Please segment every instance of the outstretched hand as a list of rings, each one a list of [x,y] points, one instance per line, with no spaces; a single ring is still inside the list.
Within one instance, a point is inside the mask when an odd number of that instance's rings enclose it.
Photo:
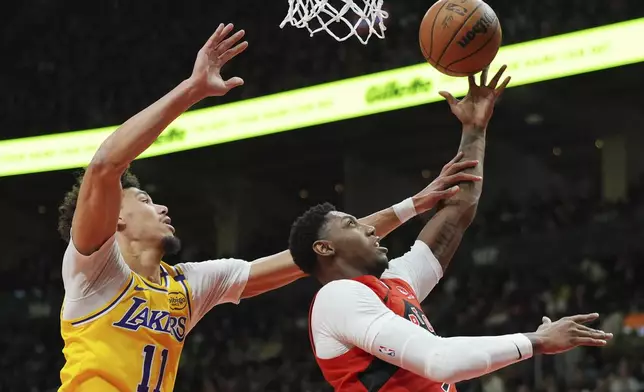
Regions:
[[[466,169],[472,168],[478,165],[478,161],[474,160],[464,161],[460,161],[463,157],[463,152],[459,152],[454,158],[443,167],[439,176],[420,192],[412,198],[416,212],[419,214],[430,210],[441,200],[450,198],[458,193],[460,188],[457,184],[464,182],[470,182],[481,181],[482,177],[462,172]]]
[[[190,79],[204,96],[222,96],[232,89],[244,84],[243,78],[235,77],[225,80],[221,77],[221,70],[224,65],[233,58],[244,51],[249,46],[247,41],[239,42],[245,34],[244,30],[239,31],[230,36],[229,35],[234,28],[233,24],[224,25],[220,24],[218,28],[198,53]]]
[[[613,336],[612,334],[591,328],[583,324],[596,320],[599,316],[597,313],[578,315],[563,318],[554,322],[547,317],[542,317],[542,323],[534,334],[526,334],[533,341],[533,345],[535,349],[535,353],[548,354],[555,354],[567,351],[579,346],[605,346]]]
[[[465,126],[472,126],[482,130],[486,128],[493,113],[495,102],[501,96],[511,79],[510,77],[506,77],[503,81],[500,86],[497,86],[507,66],[503,65],[490,82],[487,85],[488,67],[483,70],[480,77],[480,85],[477,85],[474,76],[468,76],[469,88],[467,95],[461,100],[454,98],[453,95],[445,91],[440,91],[439,94],[447,100],[452,112],[461,122]]]

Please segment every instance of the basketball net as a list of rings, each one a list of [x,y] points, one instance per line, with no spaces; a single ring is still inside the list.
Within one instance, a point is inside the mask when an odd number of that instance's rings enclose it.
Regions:
[[[338,41],[344,41],[352,36],[356,36],[362,44],[366,45],[373,34],[383,40],[385,29],[384,20],[388,18],[388,13],[382,9],[383,0],[340,0],[344,5],[340,8],[329,3],[333,0],[289,0],[289,9],[287,15],[280,25],[282,29],[287,23],[298,28],[305,28],[309,31],[311,36],[323,30]],[[343,36],[335,34],[331,29],[337,30],[335,23],[344,24],[349,28],[349,32]]]

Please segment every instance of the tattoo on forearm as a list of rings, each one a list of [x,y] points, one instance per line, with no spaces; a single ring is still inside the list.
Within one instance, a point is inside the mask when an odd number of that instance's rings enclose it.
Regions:
[[[463,237],[465,231],[474,217],[479,199],[482,191],[482,182],[459,184],[461,191],[454,197],[440,202],[437,206],[437,214],[430,221],[418,237],[429,245],[444,270],[447,268]],[[485,150],[485,131],[477,129],[464,130],[459,148],[464,154],[463,160],[478,160],[480,164],[473,168],[465,171],[479,176],[483,174],[483,162]]]
[[[483,175],[483,165],[485,150],[485,134],[481,131],[464,131],[458,151],[463,151],[464,155],[463,160],[478,160],[479,164],[475,168],[466,169],[465,172],[481,176]],[[439,210],[448,206],[457,206],[470,203],[478,199],[482,192],[482,182],[468,182],[457,184],[461,187],[461,192],[451,199],[445,200],[438,203],[437,208]]]
[[[485,135],[483,131],[474,130],[476,131],[464,131],[459,149],[464,153],[463,160],[478,160],[479,164],[475,167],[465,171],[479,176],[483,175],[483,164],[485,153]],[[477,182],[473,183],[466,183],[460,184],[462,190],[456,199],[478,199],[482,191],[482,182]]]
[[[468,160],[477,159],[481,161],[484,157],[485,149],[485,135],[483,132],[469,131],[464,131],[459,148],[464,154],[463,160]],[[481,171],[482,165],[478,165],[478,166],[472,169],[474,171]]]
[[[433,243],[433,252],[443,267],[447,267],[444,264],[448,263],[455,250],[455,245],[457,246],[462,233],[457,224],[450,221],[444,221],[440,228]]]

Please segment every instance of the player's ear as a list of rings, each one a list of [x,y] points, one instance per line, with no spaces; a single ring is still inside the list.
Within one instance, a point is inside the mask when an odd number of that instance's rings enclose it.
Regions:
[[[117,226],[117,231],[122,231],[124,230],[126,226],[125,222],[121,216],[119,216]]]
[[[317,240],[313,245],[313,249],[315,253],[321,256],[332,256],[335,254],[335,250],[333,246],[332,242],[331,242],[327,240]]]

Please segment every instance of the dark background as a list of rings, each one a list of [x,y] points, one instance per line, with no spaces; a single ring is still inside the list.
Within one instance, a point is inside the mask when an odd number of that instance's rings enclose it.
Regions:
[[[641,234],[644,216],[644,194],[641,187],[644,111],[644,64],[637,64],[508,90],[498,105],[488,132],[485,191],[475,224],[469,229],[449,273],[423,306],[441,336],[495,334],[534,330],[544,314],[556,317],[576,312],[601,311],[603,328],[619,334],[614,344],[603,350],[575,350],[566,355],[531,360],[489,377],[459,386],[459,391],[597,391],[626,392],[640,390],[643,379],[642,344],[637,332],[624,328],[624,317],[643,311],[644,302]],[[306,31],[277,27],[287,10],[287,2],[227,1],[27,1],[6,3],[0,18],[2,35],[0,139],[6,139],[120,124],[189,76],[196,52],[220,22],[232,22],[247,31],[250,49],[227,68],[226,75],[242,75],[247,85],[218,100],[204,100],[199,108],[423,62],[417,43],[417,26],[431,2],[416,0],[388,1],[387,39],[364,46],[353,40],[339,43],[324,35],[310,38]],[[290,222],[312,204],[327,200],[354,214],[363,215],[388,206],[423,188],[455,153],[460,135],[459,126],[444,102],[134,162],[133,168],[155,200],[167,204],[185,248],[177,260],[193,261],[231,256],[250,260],[286,249]],[[4,314],[0,321],[0,391],[52,391],[59,385],[58,372],[63,362],[58,316],[63,294],[59,268],[65,245],[56,234],[57,205],[73,182],[74,170],[0,178],[0,202],[4,284],[0,288]],[[313,361],[306,334],[306,311],[317,284],[305,279],[273,293],[233,306],[216,307],[198,326],[187,341],[175,391],[328,391]],[[644,16],[642,0],[515,0],[489,0],[503,24],[504,45]],[[395,256],[410,246],[427,216],[407,224],[385,241]]]

